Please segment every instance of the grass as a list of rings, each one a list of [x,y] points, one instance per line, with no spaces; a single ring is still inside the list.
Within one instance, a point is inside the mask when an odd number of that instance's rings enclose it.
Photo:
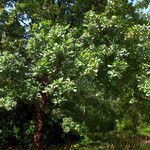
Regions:
[[[148,125],[144,127],[139,129],[139,131],[138,131],[140,135],[142,135],[142,136],[150,136],[150,125]],[[142,150],[150,150],[150,141],[148,141],[148,143],[145,142],[145,143],[143,143],[143,145],[142,145]],[[150,139],[149,139],[150,140]]]
[[[92,141],[88,141],[84,143],[85,142],[81,143],[78,143],[72,146],[73,147],[69,150],[92,150],[90,149],[95,150],[119,150],[121,147],[121,150],[130,150],[132,149],[129,144],[130,143],[126,143],[126,138],[124,138],[120,137],[124,140],[117,141],[119,140],[115,138],[114,139],[109,137],[109,138],[106,139],[108,140],[101,141],[101,136],[97,136],[93,135]],[[137,150],[150,150],[150,138],[147,142],[147,140],[142,142],[141,140],[141,142],[135,139],[133,142],[133,146],[135,144],[134,149]],[[146,126],[144,127],[139,129],[137,137],[139,135],[140,135],[144,137],[149,136],[150,136],[150,126]]]
[[[150,144],[143,144],[142,149],[143,150],[150,150]]]
[[[139,134],[142,135],[146,136],[150,136],[150,125],[145,127],[144,127],[140,129],[139,130]]]

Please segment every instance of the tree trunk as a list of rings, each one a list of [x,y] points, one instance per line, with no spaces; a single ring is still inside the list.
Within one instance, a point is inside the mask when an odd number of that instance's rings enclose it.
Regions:
[[[137,115],[135,111],[133,111],[132,113],[131,111],[131,115],[132,125],[132,130],[135,135],[137,132]]]
[[[35,146],[38,148],[36,149],[43,150],[43,145],[41,143],[42,130],[43,124],[43,117],[45,106],[46,97],[46,93],[41,92],[40,94],[39,101],[37,105],[37,109],[35,121],[35,127],[34,140]]]

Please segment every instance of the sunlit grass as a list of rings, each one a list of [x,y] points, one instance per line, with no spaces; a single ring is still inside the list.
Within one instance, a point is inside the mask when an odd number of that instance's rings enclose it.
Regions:
[[[150,136],[150,125],[139,129],[139,134],[146,136]]]

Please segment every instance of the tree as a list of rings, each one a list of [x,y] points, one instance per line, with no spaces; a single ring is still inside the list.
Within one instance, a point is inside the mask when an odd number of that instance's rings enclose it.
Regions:
[[[150,35],[148,21],[137,12],[133,6],[126,1],[114,0],[105,2],[85,1],[44,1],[44,3],[40,1],[32,1],[32,3],[27,1],[14,1],[15,9],[9,13],[3,10],[2,18],[5,14],[12,19],[11,25],[6,30],[2,30],[2,49],[0,53],[0,65],[1,93],[0,106],[9,110],[17,105],[21,101],[34,104],[36,108],[34,143],[38,149],[44,149],[41,142],[43,123],[43,116],[46,112],[53,118],[63,120],[62,126],[66,132],[72,129],[81,132],[81,130],[87,128],[91,131],[103,131],[105,123],[109,126],[106,130],[114,129],[115,119],[120,121],[124,118],[128,118],[132,121],[130,127],[135,133],[142,105],[149,100],[148,90],[149,80],[148,76],[149,62],[148,50],[149,46],[148,40]],[[19,23],[24,21],[23,15],[28,15],[28,18],[31,19],[31,26],[28,22],[24,30],[18,30],[18,28],[24,29]],[[13,29],[17,36],[13,36],[9,31]],[[81,12],[76,10],[82,6]],[[98,124],[94,125],[96,120]],[[113,126],[109,127],[112,122]],[[42,10],[39,14],[39,10]]]

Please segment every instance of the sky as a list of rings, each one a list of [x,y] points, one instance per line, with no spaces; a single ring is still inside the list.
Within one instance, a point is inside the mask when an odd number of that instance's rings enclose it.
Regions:
[[[145,8],[141,10],[143,13],[150,13],[150,3],[148,7],[148,8],[145,9]],[[138,1],[142,1],[141,0],[128,0],[129,4],[131,1],[133,1],[133,5],[135,5]]]
[[[146,13],[150,13],[150,4],[147,9],[143,9],[143,12]]]

